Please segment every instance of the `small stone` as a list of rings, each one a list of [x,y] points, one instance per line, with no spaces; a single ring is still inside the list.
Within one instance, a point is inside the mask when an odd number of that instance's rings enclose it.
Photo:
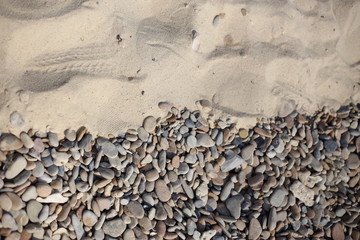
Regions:
[[[22,116],[19,112],[15,111],[10,114],[10,123],[15,126],[20,128],[24,126],[25,124],[25,122]]]
[[[83,216],[82,220],[85,226],[89,226],[90,227],[94,226],[97,223],[98,219],[98,218],[92,211],[86,210],[83,212]]]
[[[244,161],[240,156],[236,155],[232,155],[232,156],[227,157],[225,162],[221,165],[221,171],[224,172],[228,172],[236,168],[244,163]]]
[[[39,222],[39,218],[38,217],[43,206],[42,204],[35,200],[31,200],[27,203],[26,210],[26,211],[30,221],[34,223],[38,223]]]
[[[290,186],[290,190],[294,195],[294,196],[303,202],[307,206],[313,206],[314,204],[314,200],[315,192],[311,189],[302,184],[300,181],[296,181]]]
[[[228,181],[230,182],[227,182],[225,186],[223,188],[220,195],[220,199],[221,201],[225,201],[229,196],[231,192],[231,191],[234,187],[234,183],[232,181]]]
[[[269,215],[268,222],[268,229],[271,231],[275,229],[277,224],[277,213],[275,208],[271,208]]]
[[[52,190],[51,186],[45,183],[39,183],[38,185],[37,183],[36,189],[38,196],[41,197],[45,198],[47,197],[51,194]]]
[[[19,175],[25,168],[27,164],[27,162],[25,158],[21,156],[20,156],[16,158],[16,159],[12,164],[7,170],[5,173],[5,178],[10,179],[12,179]]]
[[[42,138],[38,138],[34,139],[34,144],[33,148],[36,152],[41,153],[45,150],[45,146],[41,139]]]
[[[63,197],[61,193],[55,193],[53,194],[52,194],[45,198],[39,198],[35,199],[39,202],[46,203],[64,203],[68,201],[70,199],[67,197]]]
[[[140,219],[139,220],[138,222],[141,227],[146,231],[150,231],[153,227],[150,219],[146,217],[144,217]]]
[[[90,134],[85,134],[81,139],[79,143],[78,142],[78,147],[81,149],[85,149],[89,148],[92,138],[92,135]]]
[[[142,205],[139,202],[135,201],[130,201],[129,204],[127,204],[125,208],[131,217],[135,217],[139,219],[143,218],[144,216],[144,209]]]
[[[105,155],[110,158],[114,158],[118,156],[118,150],[114,144],[108,141],[105,141],[105,142],[101,144],[101,147]]]
[[[171,197],[171,193],[165,181],[161,179],[158,179],[155,183],[155,190],[157,197],[158,195],[159,200],[163,202],[167,202]]]
[[[26,202],[30,200],[35,199],[37,198],[37,194],[36,187],[34,186],[29,186],[25,192],[24,192],[22,196],[21,195],[22,200]]]
[[[341,223],[337,223],[333,225],[331,233],[332,237],[333,240],[344,240],[345,238],[344,230],[342,225]]]
[[[102,228],[105,234],[115,238],[121,236],[121,234],[125,231],[126,227],[126,225],[123,221],[122,219],[118,218],[116,219],[104,222],[103,227],[104,228]]]
[[[64,133],[66,138],[70,141],[75,141],[76,139],[76,134],[75,130],[67,129],[66,129]]]
[[[259,173],[253,176],[254,177],[249,178],[248,182],[249,186],[253,188],[257,188],[263,184],[264,176],[262,173]]]
[[[26,148],[31,149],[34,145],[34,143],[30,136],[25,132],[21,132],[20,137],[20,138],[22,142]]]
[[[9,228],[14,231],[16,231],[18,227],[15,220],[12,215],[8,213],[4,213],[2,216],[1,220],[2,226],[2,228]]]
[[[275,191],[271,194],[270,201],[271,205],[273,205],[275,207],[280,207],[288,193],[284,188],[278,188],[274,190]]]
[[[54,147],[58,147],[59,145],[58,135],[56,133],[50,132],[49,131],[48,136],[50,146]]]
[[[12,134],[3,134],[0,138],[0,150],[3,151],[11,151],[19,149],[23,146],[23,144],[21,140]]]
[[[41,177],[41,175],[42,177],[45,171],[45,169],[42,163],[40,162],[35,162],[35,167],[32,171],[32,175],[37,178]]]
[[[255,240],[259,238],[262,232],[262,229],[260,223],[256,218],[252,218],[249,225],[249,232],[248,239],[251,240]]]
[[[238,195],[230,198],[226,200],[226,206],[230,213],[235,219],[239,219],[241,214],[241,205],[244,200],[243,196],[242,195]]]
[[[83,230],[83,226],[79,219],[76,215],[77,214],[72,214],[71,218],[72,224],[74,228],[76,235],[77,239],[82,239],[82,238],[85,233],[84,228]]]
[[[359,156],[357,154],[353,153],[352,152],[349,156],[349,157],[346,161],[346,166],[350,169],[354,170],[358,168],[359,168],[360,164]]]
[[[115,174],[113,170],[108,168],[103,168],[101,167],[97,169],[102,177],[106,179],[110,179],[109,180],[114,178]]]
[[[189,135],[186,140],[186,142],[190,149],[191,148],[195,148],[197,143],[197,138],[193,135]]]
[[[324,146],[327,152],[331,154],[331,153],[335,152],[337,148],[337,144],[335,140],[328,140],[324,141]]]
[[[246,139],[249,135],[249,134],[248,130],[244,129],[240,129],[239,131],[239,135],[242,139]]]
[[[159,174],[156,169],[151,169],[153,170],[150,170],[145,173],[145,177],[147,181],[152,182],[156,181],[159,177]]]
[[[256,146],[251,144],[252,145],[249,145],[245,147],[241,150],[241,157],[245,160],[249,160],[252,156],[256,148]]]
[[[12,209],[12,202],[10,198],[9,198],[7,194],[3,193],[1,194],[0,195],[0,208],[8,212]]]
[[[271,133],[267,130],[262,128],[256,127],[255,126],[254,131],[261,136],[266,137],[272,138],[270,137],[272,137]]]
[[[149,116],[145,118],[143,122],[143,126],[146,131],[150,133],[154,132],[156,127],[156,120],[153,116]]]
[[[12,192],[7,192],[7,195],[11,201],[11,209],[14,210],[18,211],[19,210],[23,207],[23,203],[21,198],[16,194]],[[1,204],[1,199],[0,201],[0,206]]]
[[[123,234],[123,239],[128,240],[136,240],[136,237],[133,230],[129,229],[127,229]]]
[[[200,146],[207,147],[211,147],[215,145],[215,143],[213,139],[206,133],[201,133],[203,134],[197,134],[197,136],[196,134],[197,142]]]

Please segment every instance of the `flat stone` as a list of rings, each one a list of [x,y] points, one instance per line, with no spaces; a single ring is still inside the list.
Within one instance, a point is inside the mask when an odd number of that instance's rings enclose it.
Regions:
[[[78,142],[78,147],[81,149],[85,149],[89,148],[92,138],[92,135],[90,134],[85,134],[81,139],[79,143]]]
[[[343,227],[341,223],[337,223],[333,225],[331,233],[332,237],[333,240],[343,240],[345,239],[345,235]]]
[[[43,203],[64,203],[68,201],[70,199],[67,197],[63,197],[61,193],[55,193],[53,194],[52,194],[45,198],[39,198],[39,196],[36,200]]]
[[[65,137],[70,141],[75,141],[76,139],[76,131],[71,129],[66,129],[64,132]]]
[[[81,223],[79,219],[76,215],[77,214],[72,214],[71,219],[71,221],[75,231],[77,239],[82,239],[83,235],[84,237],[85,232],[83,228],[83,224]]]
[[[2,228],[8,228],[12,230],[12,231],[16,231],[18,227],[18,225],[17,225],[15,220],[12,215],[8,213],[4,213],[2,216],[1,220],[2,226]],[[9,237],[5,238],[8,239],[8,238]]]
[[[83,213],[82,220],[85,226],[89,226],[90,227],[94,226],[97,223],[98,219],[98,218],[92,211],[86,210]]]
[[[27,202],[28,201],[34,199],[38,198],[37,197],[37,193],[36,188],[35,186],[29,186],[26,190],[21,197],[23,201]]]
[[[45,171],[45,169],[42,163],[37,161],[36,163],[35,161],[35,167],[32,171],[32,175],[37,178],[42,177]]]
[[[301,201],[307,206],[313,206],[314,204],[314,200],[315,192],[311,189],[307,187],[299,181],[295,181],[290,187],[290,190],[294,195],[297,198]]]
[[[329,154],[330,152],[330,154],[336,151],[337,147],[337,144],[335,140],[325,140],[324,143],[324,147]]]
[[[20,149],[23,145],[22,141],[14,135],[12,134],[3,134],[0,138],[0,150],[3,151],[11,151],[15,150]]]
[[[146,131],[150,133],[154,132],[157,124],[156,121],[156,120],[153,116],[149,116],[145,118],[143,122],[143,126]]]
[[[101,167],[97,169],[102,177],[106,179],[113,179],[115,176],[115,174],[113,170],[108,168],[103,168]]]
[[[41,153],[45,150],[45,146],[42,140],[40,139],[42,138],[37,138],[35,139],[34,140],[34,144],[33,148],[36,152]]]
[[[19,175],[25,168],[27,164],[27,162],[25,158],[21,156],[20,156],[16,158],[16,159],[12,164],[6,171],[5,174],[5,178],[10,179],[12,179]]]
[[[106,141],[101,144],[101,148],[106,156],[110,158],[114,158],[118,156],[118,150],[114,144],[108,141]]]
[[[102,197],[98,197],[97,196],[96,201],[99,207],[100,211],[109,210],[113,204],[113,202],[114,202],[112,198]]]
[[[225,201],[229,196],[231,192],[231,191],[234,187],[234,183],[230,181],[228,182],[227,182],[225,186],[223,188],[220,195],[220,199],[221,201]]]
[[[155,183],[155,190],[157,197],[158,195],[159,200],[163,202],[167,202],[171,197],[171,193],[165,181],[161,179],[158,179]]]
[[[149,137],[149,133],[143,128],[145,127],[139,127],[137,131],[138,132],[138,136],[140,139],[141,140],[144,142],[147,142]]]
[[[123,234],[123,239],[128,240],[136,240],[136,237],[133,230],[131,229],[127,229]]]
[[[277,212],[275,208],[271,208],[270,213],[269,211],[268,224],[268,229],[271,231],[275,229],[277,224]]]
[[[197,142],[200,146],[207,147],[211,147],[215,145],[215,143],[213,139],[206,133],[201,133],[203,134],[197,134],[197,136],[196,134]]]
[[[244,200],[243,196],[242,195],[238,195],[230,198],[226,200],[226,206],[230,213],[235,219],[239,219],[241,214],[241,205]]]
[[[249,230],[248,239],[251,240],[255,240],[259,238],[262,232],[262,229],[260,223],[256,218],[252,218],[249,225]]]
[[[247,160],[251,158],[256,148],[256,146],[251,144],[247,146],[242,149],[241,150],[241,157],[245,160]]]
[[[122,219],[118,218],[113,220],[107,221],[105,221],[102,228],[105,234],[110,236],[111,237],[119,237],[125,231],[126,227],[126,225]]]
[[[323,166],[321,165],[320,161],[311,155],[310,156],[311,162],[311,166],[315,171],[320,172],[323,170]]]
[[[130,201],[125,207],[127,211],[126,211],[131,217],[135,217],[139,219],[143,218],[145,213],[144,210],[143,206],[137,201]]]
[[[52,190],[51,186],[48,184],[44,183],[40,183],[36,185],[37,196],[38,195],[40,197],[46,198],[47,197],[51,194]]]
[[[9,198],[11,201],[11,209],[14,210],[18,211],[19,210],[23,207],[23,202],[21,198],[16,194],[12,192],[8,192],[6,193]],[[7,209],[2,208],[5,210]],[[1,205],[1,200],[0,203]]]
[[[275,207],[280,207],[288,193],[284,188],[278,188],[274,190],[275,191],[271,194],[270,201],[271,205]]]
[[[138,220],[140,221],[138,221],[139,225],[146,231],[150,231],[153,228],[152,223],[150,219],[146,217],[144,217]]]
[[[56,133],[50,132],[48,133],[49,145],[53,147],[57,147],[59,146],[59,142],[58,135]]]
[[[38,217],[43,206],[42,204],[35,200],[31,200],[27,203],[26,210],[26,211],[30,221],[34,223],[38,223],[39,222],[39,218]]]
[[[0,208],[4,210],[9,212],[12,208],[12,202],[8,195],[4,193],[3,193],[1,194],[0,195]]]
[[[145,173],[145,177],[147,181],[152,182],[156,181],[159,177],[159,174],[156,169],[151,169],[153,170],[150,170]]]
[[[21,132],[20,137],[20,138],[22,142],[26,148],[31,149],[34,145],[34,143],[30,136],[25,132]]]
[[[189,135],[186,139],[186,143],[189,147],[190,148],[195,148],[197,144],[197,138],[193,135]]]
[[[352,152],[349,156],[349,157],[346,161],[346,166],[350,169],[354,170],[358,168],[359,168],[360,164],[359,156],[357,154],[353,153]]]
[[[258,173],[256,174],[250,178],[248,179],[248,183],[250,187],[255,188],[257,188],[263,184],[264,179],[264,175],[262,173]]]
[[[237,155],[233,155],[231,156],[226,158],[226,160],[221,166],[221,171],[224,172],[228,172],[236,168],[244,163],[244,159]]]

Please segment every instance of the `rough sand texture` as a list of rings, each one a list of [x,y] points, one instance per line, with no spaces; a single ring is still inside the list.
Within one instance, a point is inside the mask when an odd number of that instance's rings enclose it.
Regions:
[[[0,131],[18,132],[30,128],[59,132],[63,129],[85,125],[94,133],[116,133],[128,127],[139,125],[144,116],[162,114],[156,104],[161,101],[168,101],[180,106],[195,108],[195,100],[208,99],[213,105],[215,115],[239,117],[239,122],[247,125],[253,123],[255,117],[274,116],[283,106],[296,106],[301,111],[313,112],[324,104],[335,108],[349,102],[359,102],[360,50],[360,1],[317,1],[313,0],[271,1],[165,1],[134,1],[129,5],[127,1],[84,1],[78,0],[64,1],[32,1],[26,5],[20,1],[5,0],[0,3],[0,88]],[[23,124],[9,120],[14,111],[18,112],[24,120]]]

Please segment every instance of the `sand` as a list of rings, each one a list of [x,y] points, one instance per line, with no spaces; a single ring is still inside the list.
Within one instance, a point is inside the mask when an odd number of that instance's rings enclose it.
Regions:
[[[50,130],[61,134],[68,127],[76,129],[84,124],[91,132],[102,135],[119,133],[127,128],[139,126],[146,115],[162,116],[164,112],[158,108],[158,102],[167,101],[178,107],[197,108],[196,101],[203,99],[210,100],[213,109],[211,113],[221,117],[232,117],[243,126],[250,127],[258,118],[275,116],[296,107],[299,111],[311,113],[324,106],[336,109],[343,104],[360,101],[360,1],[327,1],[303,0],[275,1],[165,1],[129,1],[35,0],[25,4],[21,1],[1,0],[0,5],[0,91],[0,131],[17,133],[30,128],[41,131]]]

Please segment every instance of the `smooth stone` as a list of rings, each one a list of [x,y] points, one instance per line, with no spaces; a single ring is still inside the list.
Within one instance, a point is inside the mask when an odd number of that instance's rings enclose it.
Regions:
[[[96,200],[97,203],[100,209],[100,211],[109,210],[113,204],[112,198],[101,197],[97,197]]]
[[[64,132],[65,137],[70,141],[75,141],[76,139],[76,131],[74,130],[68,129],[67,128]]]
[[[17,225],[15,220],[12,215],[8,213],[4,213],[2,216],[1,221],[2,224],[2,228],[8,228],[12,230],[12,231],[16,231],[18,229],[18,225]],[[7,237],[6,239],[8,239]]]
[[[346,161],[346,165],[349,169],[356,170],[358,167],[359,169],[360,163],[359,156],[357,154],[353,153],[352,152],[349,156],[349,157]]]
[[[118,150],[114,144],[108,141],[105,141],[105,142],[101,144],[101,148],[106,156],[110,158],[114,158],[118,156]]]
[[[39,220],[40,223],[44,221],[49,217],[49,213],[50,207],[48,205],[44,205],[38,216]]]
[[[56,133],[50,132],[48,133],[49,145],[53,147],[57,147],[59,146],[59,142],[58,135]]]
[[[62,166],[68,162],[69,160],[70,155],[68,153],[64,152],[57,152],[53,149],[51,153],[51,154],[53,158],[53,164],[56,166]]]
[[[101,167],[97,169],[102,177],[106,179],[112,179],[116,176],[115,175],[114,171],[108,168],[103,168]]]
[[[75,231],[75,232],[77,239],[82,239],[83,235],[84,237],[85,232],[83,228],[83,224],[81,223],[79,219],[76,215],[77,214],[72,214],[71,219],[72,224]]]
[[[143,218],[145,213],[144,210],[143,206],[137,201],[130,201],[125,207],[127,211],[131,216],[131,217],[135,217],[139,219]]]
[[[83,213],[82,220],[85,226],[89,226],[90,227],[94,226],[97,223],[98,219],[98,218],[92,211],[86,210]]]
[[[257,173],[259,174],[256,174],[250,178],[248,179],[248,183],[250,187],[254,188],[255,187],[259,187],[259,185],[262,185],[264,180],[264,175],[261,173]]]
[[[271,231],[275,229],[277,224],[277,212],[275,208],[271,208],[270,213],[269,211],[268,223],[267,221],[268,225],[268,229]]]
[[[136,237],[133,230],[131,229],[127,229],[123,234],[123,239],[128,240],[136,240]]]
[[[189,147],[190,148],[195,148],[197,144],[197,138],[193,135],[189,135],[186,139],[186,143]]]
[[[8,212],[12,209],[12,202],[8,195],[4,193],[0,194],[0,208]]]
[[[31,149],[34,145],[34,143],[30,136],[25,132],[21,132],[20,137],[20,138],[22,142],[26,148]]]
[[[211,147],[215,145],[215,143],[213,139],[206,133],[201,133],[203,134],[197,134],[197,136],[196,134],[197,142],[200,146],[207,147]]]
[[[27,166],[27,162],[25,158],[23,156],[19,156],[6,171],[5,174],[5,178],[10,179],[12,179],[19,175],[25,168]]]
[[[26,210],[26,211],[30,221],[34,223],[38,223],[39,221],[39,217],[38,219],[41,209],[42,211],[43,206],[42,204],[35,200],[31,200],[27,203]]]
[[[158,179],[155,183],[155,192],[158,197],[160,201],[165,202],[167,202],[171,197],[171,193],[165,181],[161,179]]]
[[[249,225],[249,230],[248,239],[251,240],[255,240],[259,238],[262,232],[262,229],[260,223],[256,218],[252,218]]]
[[[252,156],[256,148],[256,146],[251,144],[252,145],[249,145],[245,147],[242,149],[241,150],[241,157],[245,160],[249,160]]]
[[[220,195],[220,199],[221,201],[225,201],[229,196],[231,192],[231,191],[234,187],[234,183],[232,181],[228,181],[230,182],[227,182],[225,186],[223,188]]]
[[[53,194],[52,194],[45,198],[39,198],[39,196],[36,200],[42,203],[64,203],[68,201],[70,199],[67,197],[63,197],[61,193],[55,193]]]
[[[235,219],[239,219],[241,214],[241,205],[244,200],[243,196],[242,195],[238,195],[230,198],[226,200],[226,206],[230,213]]]
[[[314,204],[314,198],[315,194],[314,190],[311,189],[307,187],[299,181],[295,181],[290,187],[290,190],[296,198],[303,202],[306,206],[313,206]]]
[[[145,118],[143,122],[143,126],[146,131],[150,133],[154,132],[156,127],[156,121],[155,117],[151,116],[149,116]]]
[[[333,240],[343,240],[345,239],[345,235],[343,227],[341,223],[338,223],[334,224],[332,228],[331,235]]]
[[[203,240],[209,240],[213,238],[217,232],[215,231],[217,230],[210,230],[203,232],[201,235],[200,239]]]
[[[90,134],[85,134],[80,141],[79,140],[78,147],[81,149],[85,149],[89,148],[92,138],[92,135]]]
[[[22,141],[14,135],[12,134],[3,134],[0,138],[0,150],[3,151],[11,151],[15,150],[20,149],[23,145]]]
[[[11,209],[14,210],[18,211],[19,210],[23,207],[23,202],[21,198],[16,194],[12,192],[7,192],[7,195],[11,201]],[[0,203],[1,205],[1,200]],[[3,209],[5,210],[4,207]]]
[[[145,231],[149,231],[153,228],[152,223],[150,219],[146,217],[142,217],[144,218],[139,219],[138,223]]]
[[[240,129],[239,131],[239,135],[242,139],[246,139],[249,135],[249,131],[245,129]]]
[[[21,185],[27,181],[31,175],[31,172],[29,171],[22,171],[21,173],[14,178],[14,180],[13,180],[15,185],[17,186]]]
[[[38,178],[44,175],[45,169],[42,163],[38,161],[36,162],[35,163],[35,167],[32,171],[32,175],[37,178]]]
[[[275,191],[271,194],[270,201],[271,205],[276,207],[280,207],[288,193],[284,188],[278,188],[274,190]]]
[[[149,137],[149,133],[142,127],[139,127],[137,131],[138,133],[138,135],[141,141],[142,140],[143,142],[147,142],[147,141]]]
[[[330,152],[330,154],[336,151],[337,147],[337,144],[335,140],[325,140],[324,143],[324,147],[329,154]]]
[[[33,148],[36,152],[41,153],[45,150],[45,146],[42,140],[40,139],[42,138],[37,138],[35,139],[34,140],[34,144]]]
[[[202,201],[204,205],[206,205],[208,201],[208,194],[209,188],[207,183],[206,182],[202,182],[197,188],[195,194],[196,192],[196,197]]]
[[[323,170],[323,166],[321,165],[320,161],[311,155],[310,156],[311,162],[311,166],[315,171],[320,172]]]
[[[178,174],[181,175],[187,174],[190,169],[189,165],[187,163],[183,162],[181,163],[180,164],[180,165],[177,170]]]
[[[224,163],[220,166],[222,172],[228,172],[236,168],[244,163],[244,159],[237,155],[233,155],[233,156],[228,157]]]
[[[40,197],[46,198],[47,197],[51,194],[52,190],[51,186],[45,183],[40,183],[36,185],[37,196],[38,195]]]
[[[122,219],[119,218],[108,221],[105,221],[102,228],[105,234],[115,238],[121,236],[121,234],[125,231],[126,227],[126,225]]]
[[[150,170],[145,173],[145,177],[147,181],[152,182],[156,181],[159,177],[159,174],[156,169],[151,169],[153,170]]]
[[[25,201],[26,202],[37,198],[37,194],[36,187],[34,186],[29,186],[26,190],[21,197],[23,201]]]

